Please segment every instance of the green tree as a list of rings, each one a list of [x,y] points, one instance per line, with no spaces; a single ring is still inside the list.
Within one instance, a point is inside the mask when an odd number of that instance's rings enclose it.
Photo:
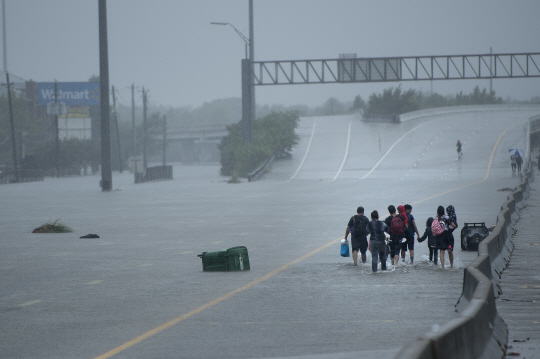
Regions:
[[[367,106],[366,102],[362,99],[360,95],[356,95],[354,99],[353,104],[350,110],[352,111],[356,111],[361,110],[366,111],[367,107]]]
[[[416,91],[412,89],[402,92],[401,85],[396,88],[385,89],[382,94],[378,94],[374,93],[370,95],[368,102],[368,114],[390,114],[392,115],[415,111],[421,108],[418,101]]]
[[[31,105],[25,94],[12,92],[12,100],[13,118],[15,130],[15,139],[17,151],[17,155],[21,157],[21,139],[24,132],[25,143],[28,152],[35,143],[39,143],[43,141],[43,135],[46,129],[46,124],[42,121],[37,121],[33,118]],[[11,165],[13,164],[11,124],[10,119],[9,105],[7,96],[3,95],[0,98],[0,164],[6,164]]]
[[[289,156],[292,149],[297,143],[299,138],[294,131],[298,125],[299,119],[297,112],[282,112],[280,113],[273,113],[258,119],[253,122],[253,138],[251,143],[243,143],[242,128],[241,122],[231,125],[227,127],[229,134],[223,138],[219,146],[221,153],[221,173],[228,176],[243,177],[254,170],[272,155],[281,158]]]
[[[477,85],[470,94],[463,94],[462,90],[459,94],[457,94],[451,104],[456,106],[463,105],[471,105],[494,104],[502,104],[502,97],[497,97],[495,91],[488,92],[486,89],[480,90]]]

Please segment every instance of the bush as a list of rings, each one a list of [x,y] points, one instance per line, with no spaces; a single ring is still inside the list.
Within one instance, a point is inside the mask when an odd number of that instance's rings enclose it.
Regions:
[[[296,112],[274,112],[253,122],[253,137],[251,143],[244,143],[242,133],[242,122],[227,126],[229,134],[223,138],[219,146],[221,153],[221,174],[236,177],[247,177],[247,175],[265,162],[270,157],[275,154],[277,158],[283,158],[289,156],[292,149],[298,142],[298,137],[294,131],[298,125],[299,118]]]
[[[414,90],[410,89],[402,93],[401,85],[396,88],[385,89],[382,94],[372,93],[369,98],[367,106],[367,113],[372,114],[390,114],[395,115],[423,109],[448,106],[476,105],[493,104],[502,104],[502,98],[496,96],[495,91],[488,91],[484,88],[482,91],[477,85],[470,94],[459,93],[454,96],[449,96],[445,97],[439,94],[435,93],[428,96]],[[355,107],[361,107],[362,103],[358,95],[355,99]]]
[[[393,114],[392,115],[415,111],[421,108],[415,90],[410,89],[403,93],[402,94],[401,85],[396,88],[385,89],[382,94],[373,93],[369,98],[368,105],[368,113],[371,114]]]

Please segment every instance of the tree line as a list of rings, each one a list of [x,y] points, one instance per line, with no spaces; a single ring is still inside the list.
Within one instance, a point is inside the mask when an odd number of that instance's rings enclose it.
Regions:
[[[163,132],[163,118],[166,117],[168,128],[217,124],[228,125],[229,135],[221,144],[222,173],[228,175],[243,175],[252,170],[271,153],[286,157],[295,143],[294,130],[300,116],[344,114],[360,110],[368,114],[399,114],[433,107],[509,103],[509,99],[503,101],[495,92],[476,87],[469,93],[460,92],[454,95],[444,96],[436,93],[428,94],[414,90],[404,90],[399,86],[386,89],[379,93],[372,93],[366,101],[358,95],[350,102],[342,102],[333,97],[316,107],[301,105],[288,106],[282,105],[257,105],[258,119],[254,121],[254,142],[249,145],[241,145],[241,128],[238,122],[241,117],[241,100],[237,98],[220,99],[205,103],[197,108],[153,106],[149,103],[147,123],[147,154],[151,157],[160,155],[163,147],[161,136]],[[16,133],[16,145],[21,168],[43,169],[46,175],[53,175],[57,159],[53,122],[48,119],[35,117],[36,109],[24,92],[12,94],[12,104]],[[96,172],[100,161],[100,138],[81,140],[72,138],[60,141],[60,148],[58,160],[63,174],[80,174],[82,169],[90,168]],[[129,157],[134,155],[132,142],[133,135],[131,106],[117,104],[119,133],[117,137],[115,126],[111,126],[112,169],[119,170],[121,161],[124,168]],[[13,160],[12,153],[10,117],[7,96],[1,95],[0,100],[0,166],[12,165]],[[140,154],[143,135],[142,106],[137,106],[135,110],[136,123],[135,136],[138,142],[136,154]],[[524,103],[540,104],[540,97],[536,96]],[[236,165],[234,159],[245,158]],[[119,136],[120,148],[117,140]],[[122,155],[120,161],[119,150]]]
[[[485,88],[481,90],[477,85],[471,93],[466,94],[461,91],[455,95],[451,96],[445,96],[435,93],[427,95],[422,92],[411,89],[403,91],[401,86],[386,89],[381,93],[374,93],[370,95],[367,103],[359,96],[355,97],[351,110],[362,110],[367,114],[380,114],[397,115],[424,109],[440,107],[472,105],[499,104],[503,103],[502,98],[497,96],[495,90],[487,91]]]

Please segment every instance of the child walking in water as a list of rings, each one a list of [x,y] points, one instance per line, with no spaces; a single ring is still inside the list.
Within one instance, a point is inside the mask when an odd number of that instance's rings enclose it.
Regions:
[[[426,222],[426,228],[424,234],[419,238],[418,239],[419,242],[423,242],[427,237],[428,241],[427,243],[429,250],[429,261],[434,263],[437,267],[438,261],[438,250],[436,247],[436,238],[433,234],[431,228],[432,223],[434,219],[432,218],[434,217],[429,217]]]

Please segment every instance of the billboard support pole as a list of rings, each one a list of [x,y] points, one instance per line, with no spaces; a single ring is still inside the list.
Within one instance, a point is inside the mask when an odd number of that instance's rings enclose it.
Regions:
[[[9,111],[11,128],[12,146],[13,160],[15,176],[15,182],[20,182],[18,160],[16,149],[15,134],[15,129],[13,115],[12,103],[11,94],[11,90],[9,77],[9,73],[6,71],[7,89],[8,93]]]
[[[120,136],[119,132],[118,117],[118,113],[116,107],[116,99],[114,85],[112,87],[113,109],[114,121],[115,125],[116,139],[118,151],[119,170],[119,174],[123,172],[123,168],[121,150]]]
[[[59,125],[58,92],[57,83],[55,80],[55,84],[54,91],[55,89],[54,112],[54,117],[55,139],[55,161],[56,173],[56,177],[60,177],[60,163],[59,156],[60,158],[59,152],[60,154],[59,145]]]

